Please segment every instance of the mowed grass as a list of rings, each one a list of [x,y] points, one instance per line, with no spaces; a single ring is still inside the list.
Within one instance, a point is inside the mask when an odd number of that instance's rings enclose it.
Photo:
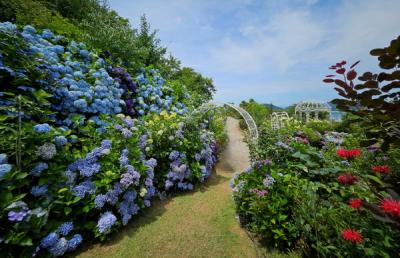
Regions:
[[[243,229],[239,226],[235,216],[234,205],[228,183],[231,174],[220,172],[211,177],[208,183],[192,192],[175,196],[164,201],[158,201],[143,214],[139,216],[125,228],[111,236],[111,239],[102,244],[97,244],[87,247],[77,257],[197,257],[299,257],[294,254],[290,255],[285,255],[275,251],[270,252],[259,247],[255,247]]]

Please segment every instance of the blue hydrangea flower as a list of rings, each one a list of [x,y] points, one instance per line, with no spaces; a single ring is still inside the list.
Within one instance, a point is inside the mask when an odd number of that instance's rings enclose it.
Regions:
[[[103,194],[100,194],[96,196],[94,202],[95,202],[95,206],[97,209],[101,209],[105,204],[107,200],[107,196]]]
[[[32,187],[31,192],[32,195],[36,197],[38,197],[42,196],[46,194],[48,190],[48,185],[44,184],[46,185],[36,186]]]
[[[132,202],[136,199],[137,195],[137,192],[133,191],[126,191],[124,195],[123,194],[123,199],[127,201],[128,202]]]
[[[91,194],[95,193],[96,189],[96,187],[94,183],[89,180],[87,180],[78,185],[73,187],[72,189],[72,193],[76,196],[82,198],[84,198],[86,194]]]
[[[110,140],[103,140],[101,144],[101,147],[105,149],[110,149],[112,144],[112,141]]]
[[[0,167],[0,178],[4,177],[7,174],[11,171],[12,167],[10,164],[1,164]]]
[[[64,136],[56,136],[54,140],[55,140],[55,144],[58,146],[62,146],[66,144],[67,144],[68,141],[66,137]]]
[[[68,251],[72,251],[74,250],[82,243],[83,239],[81,235],[80,234],[76,234],[69,240],[68,241]]]
[[[151,206],[151,202],[148,200],[144,200],[144,204],[146,207],[150,207]]]
[[[97,225],[99,232],[103,234],[109,231],[113,225],[114,225],[117,220],[117,219],[114,214],[113,215],[112,213],[108,211],[101,215]]]
[[[63,236],[65,236],[69,234],[73,229],[74,227],[72,222],[66,222],[62,224],[61,224],[58,229],[59,234]]]
[[[64,255],[67,252],[68,248],[68,242],[65,238],[61,238],[56,242],[57,243],[49,248],[48,249],[51,254],[56,257]]]
[[[155,168],[157,165],[157,160],[153,158],[151,158],[145,162],[145,165],[150,167]]]
[[[174,151],[171,152],[169,156],[170,161],[171,160],[175,160],[179,158],[180,154],[179,152],[174,150]]]
[[[43,162],[38,162],[34,168],[30,171],[30,175],[36,176],[40,175],[41,172],[47,169],[48,169],[48,164]]]
[[[46,133],[50,132],[51,128],[49,125],[50,124],[44,123],[42,124],[38,124],[34,126],[34,130],[39,133]]]
[[[59,239],[58,235],[54,232],[52,232],[42,239],[40,245],[41,247],[46,248],[53,246],[57,243]]]
[[[86,100],[82,99],[78,99],[80,100],[75,100],[73,103],[73,105],[77,108],[81,110],[85,110],[87,108],[87,104]]]
[[[0,153],[0,164],[4,164],[8,162],[8,158],[6,154],[2,153],[1,155]]]

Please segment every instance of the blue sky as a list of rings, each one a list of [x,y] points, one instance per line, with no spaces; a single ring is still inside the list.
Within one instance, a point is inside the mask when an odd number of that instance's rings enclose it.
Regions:
[[[302,100],[316,100],[327,101],[337,96],[333,88],[321,82],[324,76],[329,73],[328,67],[338,61],[347,60],[351,63],[361,59],[358,71],[377,70],[377,63],[375,58],[369,56],[369,50],[378,47],[383,47],[400,34],[400,0],[180,0],[109,0],[110,6],[122,16],[128,18],[134,27],[138,27],[140,16],[145,13],[153,28],[159,30],[158,34],[164,46],[186,66],[192,67],[204,75],[213,79],[217,90],[214,100],[221,102],[238,102],[252,98],[263,103],[272,103],[279,106],[287,106]]]

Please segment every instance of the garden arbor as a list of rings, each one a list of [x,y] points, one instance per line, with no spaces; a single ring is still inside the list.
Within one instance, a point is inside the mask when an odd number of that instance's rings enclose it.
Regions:
[[[279,129],[285,126],[288,120],[289,120],[289,116],[287,112],[273,112],[271,116],[271,123],[272,129]]]
[[[331,108],[327,103],[316,101],[302,101],[296,105],[295,110],[295,114],[296,118],[302,121],[303,121],[303,117],[305,116],[305,122],[309,122],[310,117],[313,113],[315,119],[319,119],[319,114],[323,112],[328,112],[330,118],[331,114]]]
[[[239,113],[241,115],[245,122],[249,131],[250,136],[252,140],[256,140],[258,137],[258,131],[257,126],[254,120],[248,112],[242,108],[231,103],[220,103],[210,102],[202,105],[197,109],[194,111],[199,112],[204,112],[208,110],[216,107],[220,107],[227,106],[233,109]]]

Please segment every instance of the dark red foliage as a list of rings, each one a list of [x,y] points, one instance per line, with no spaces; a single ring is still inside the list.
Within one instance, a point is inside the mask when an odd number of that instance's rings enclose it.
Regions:
[[[350,69],[352,69],[361,61],[359,61],[355,62],[352,66],[351,64]]]
[[[345,68],[341,68],[335,71],[339,74],[344,74],[346,70]]]
[[[347,75],[347,79],[351,81],[355,79],[357,75],[357,73],[353,70],[352,70],[348,72]]]

